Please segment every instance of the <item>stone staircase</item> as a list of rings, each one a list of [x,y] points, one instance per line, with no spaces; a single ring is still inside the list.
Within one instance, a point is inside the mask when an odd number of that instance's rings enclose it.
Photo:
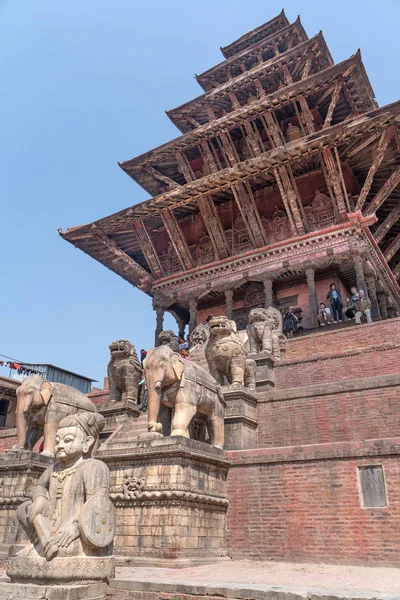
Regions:
[[[147,432],[147,412],[140,414],[137,419],[131,419],[125,422],[119,427],[103,442],[102,447],[106,447],[109,445],[122,443],[135,442],[142,434]]]

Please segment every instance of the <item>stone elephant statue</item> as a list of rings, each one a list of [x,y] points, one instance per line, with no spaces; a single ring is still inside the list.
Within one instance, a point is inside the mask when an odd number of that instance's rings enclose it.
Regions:
[[[118,340],[111,343],[109,347],[110,351],[110,359],[107,370],[109,385],[110,402],[112,403],[121,401],[123,391],[126,395],[126,399],[138,403],[139,384],[142,378],[142,369],[133,344],[127,340]]]
[[[166,406],[172,410],[171,436],[179,436],[190,437],[189,428],[192,420],[197,417],[205,420],[210,441],[213,446],[223,448],[224,442],[224,426],[225,402],[220,387],[211,375],[204,369],[198,365],[183,358],[168,345],[164,345],[151,349],[148,353],[144,362],[144,373],[148,396],[148,426],[149,432],[162,432],[162,424],[158,422],[160,406]]]
[[[83,411],[97,412],[97,408],[85,394],[68,385],[46,381],[39,375],[33,375],[26,378],[17,390],[16,424],[17,428],[17,448],[32,450],[39,438],[44,434],[44,446],[42,454],[46,456],[54,457],[55,442],[58,423],[68,415]]]
[[[236,323],[225,316],[216,316],[209,321],[210,331],[210,335],[205,350],[205,355],[210,372],[217,382],[224,386],[226,380],[235,387],[243,385],[255,391],[256,385],[255,377],[256,373],[256,364],[254,360],[247,358],[245,348],[241,337],[237,334]]]

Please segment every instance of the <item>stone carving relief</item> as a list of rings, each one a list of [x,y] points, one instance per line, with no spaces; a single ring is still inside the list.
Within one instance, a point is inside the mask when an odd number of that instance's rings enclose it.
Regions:
[[[248,286],[246,287],[244,295],[244,304],[246,307],[263,306],[265,296],[263,283],[259,282],[250,282]]]
[[[17,430],[17,441],[16,448],[31,450],[42,435],[44,435],[44,444],[43,455],[53,457],[54,453],[56,434],[59,421],[67,415],[83,410],[96,412],[96,407],[83,393],[68,385],[46,381],[39,375],[33,375],[26,378],[17,390],[16,424]]]
[[[125,392],[127,400],[138,402],[138,394],[139,384],[142,378],[142,369],[133,344],[127,340],[118,340],[110,344],[110,360],[108,364],[108,374],[110,397],[112,403],[121,401],[123,392]]]
[[[210,372],[218,383],[222,385],[229,384],[236,386],[245,386],[255,391],[255,375],[256,365],[254,360],[246,358],[246,353],[242,339],[237,333],[236,323],[223,316],[214,317],[209,321],[210,331],[210,336],[206,346],[205,353],[206,358]]]
[[[122,485],[122,492],[123,496],[126,500],[135,498],[140,496],[141,493],[144,489],[146,485],[146,481],[145,478],[137,478],[130,473],[126,472],[124,476],[124,481]]]
[[[191,247],[191,253],[194,257],[196,261],[196,265],[199,266],[209,263],[215,260],[214,250],[211,239],[208,235],[203,235],[199,242],[196,246]]]
[[[54,582],[61,583],[107,581],[114,573],[114,560],[112,556],[112,544],[115,532],[115,510],[109,498],[109,471],[105,463],[92,457],[92,452],[98,441],[100,432],[104,426],[104,418],[99,413],[81,412],[66,417],[60,421],[57,432],[56,445],[56,462],[43,472],[33,490],[32,499],[20,505],[15,513],[20,525],[30,539],[30,543],[9,561],[7,572],[12,581],[28,581],[37,583]]]

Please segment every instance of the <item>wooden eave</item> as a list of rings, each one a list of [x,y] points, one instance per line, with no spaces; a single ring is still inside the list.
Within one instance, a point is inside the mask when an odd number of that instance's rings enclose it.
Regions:
[[[186,103],[176,108],[166,112],[171,121],[175,124],[182,133],[193,131],[187,119],[188,114],[196,118],[196,112],[203,107],[208,105],[229,93],[241,89],[250,82],[261,77],[270,71],[275,70],[286,64],[290,64],[293,60],[297,60],[301,56],[305,56],[310,49],[317,44],[325,63],[325,69],[333,65],[333,61],[321,31],[316,36],[273,58],[261,64],[257,65],[248,71]]]
[[[130,160],[119,163],[120,167],[135,181],[149,193],[154,196],[163,192],[165,187],[147,169],[157,162],[168,161],[176,161],[175,156],[178,151],[187,150],[204,140],[214,136],[220,132],[231,129],[237,124],[247,119],[255,118],[269,109],[276,109],[292,102],[300,96],[312,94],[343,76],[349,71],[348,82],[352,84],[349,93],[356,96],[359,112],[366,112],[376,106],[372,89],[361,60],[361,56],[358,51],[356,54],[341,63],[334,65],[307,78],[294,83],[263,97],[206,124],[156,148]],[[353,65],[354,69],[350,70]],[[204,178],[199,181],[203,182]]]
[[[234,56],[212,67],[206,71],[196,76],[196,80],[205,91],[209,91],[218,85],[214,81],[215,77],[243,63],[251,57],[263,52],[270,46],[275,44],[285,38],[287,38],[297,32],[300,44],[308,39],[307,34],[301,23],[300,16],[294,23],[293,23],[253,45]]]
[[[281,13],[277,16],[264,24],[245,34],[227,46],[221,47],[221,51],[225,58],[235,55],[259,40],[271,35],[271,32],[275,32],[289,24],[289,22],[285,14],[283,8]]]
[[[229,189],[232,183],[239,180],[246,181],[254,178],[257,174],[265,171],[272,172],[275,167],[296,161],[308,155],[319,152],[325,147],[335,145],[339,147],[345,147],[358,136],[367,136],[381,129],[391,122],[400,123],[400,100],[392,104],[374,110],[359,116],[347,122],[338,124],[272,150],[232,167],[207,176],[200,180],[196,180],[181,187],[161,194],[153,198],[86,225],[70,228],[59,234],[66,240],[90,254],[83,246],[87,243],[87,240],[99,234],[106,235],[111,235],[127,229],[132,230],[132,221],[136,219],[147,219],[159,216],[161,210],[167,208],[175,209],[188,204],[207,193],[215,194],[218,190]],[[342,159],[346,160],[345,151]]]

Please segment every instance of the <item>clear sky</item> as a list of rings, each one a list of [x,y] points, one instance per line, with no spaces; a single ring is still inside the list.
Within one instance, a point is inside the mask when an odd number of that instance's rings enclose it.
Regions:
[[[283,7],[291,22],[299,15],[310,38],[322,29],[335,62],[346,59],[359,48],[380,106],[400,99],[399,0],[347,0],[323,1],[207,0],[192,2],[180,0],[141,2],[133,0],[0,0],[0,94],[1,104],[0,169],[1,226],[0,307],[0,353],[27,362],[48,362],[102,381],[108,360],[108,345],[113,339],[129,338],[138,349],[151,347],[154,338],[155,316],[148,297],[60,238],[56,229],[85,224],[146,199],[148,195],[119,168],[116,161],[127,160],[179,135],[164,112],[202,93],[193,76],[223,60],[219,48],[277,15]],[[165,326],[174,327],[174,321],[169,316]],[[7,375],[5,368],[0,368],[0,375]]]

